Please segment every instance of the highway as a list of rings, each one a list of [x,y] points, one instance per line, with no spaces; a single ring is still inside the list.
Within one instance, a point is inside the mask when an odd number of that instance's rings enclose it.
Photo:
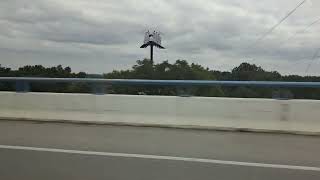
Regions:
[[[50,180],[94,180],[122,180],[126,179],[135,180],[210,180],[214,179],[223,180],[231,179],[244,180],[287,180],[299,180],[303,179],[320,180],[320,137],[279,134],[232,132],[176,129],[118,126],[69,124],[63,123],[46,123],[0,120],[0,180],[18,180],[22,179],[39,180],[45,179]]]

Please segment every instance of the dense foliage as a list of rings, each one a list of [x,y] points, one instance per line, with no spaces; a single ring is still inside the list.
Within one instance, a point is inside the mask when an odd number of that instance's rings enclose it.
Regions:
[[[9,68],[2,67],[0,64],[0,77],[44,77],[55,78],[84,78],[88,75],[85,72],[73,73],[70,67],[66,67],[64,68],[60,65],[54,67],[46,68],[40,65],[30,66],[30,65],[22,67],[17,70],[12,70]],[[85,84],[70,84],[62,83],[50,84],[52,83],[44,84],[34,83],[30,85],[31,90],[37,92],[75,92],[80,93],[89,92],[89,87]],[[15,90],[15,84],[11,83],[0,83],[0,90],[5,91],[11,91]]]
[[[200,65],[192,63],[190,64],[184,60],[178,60],[172,64],[167,61],[164,61],[158,64],[154,64],[148,59],[138,60],[136,64],[131,69],[127,70],[114,71],[110,73],[103,74],[100,78],[117,79],[151,79],[174,80],[217,80],[262,81],[320,81],[320,77],[312,76],[308,76],[304,77],[296,75],[284,76],[275,71],[267,71],[254,64],[243,63],[236,67],[230,72],[224,72],[211,70]],[[273,97],[282,98],[299,98],[320,99],[320,89],[305,88],[287,89],[262,88],[244,87],[193,87],[177,88],[173,87],[137,86],[114,86],[106,89],[109,93],[126,94],[170,95],[185,95],[208,96],[244,97],[252,97],[269,98]],[[89,75],[83,72],[73,74],[70,67],[64,68],[60,65],[56,67],[46,68],[40,65],[32,66],[26,66],[22,67],[17,70],[11,70],[0,65],[0,76],[5,77],[5,76],[44,77],[78,78],[99,77],[99,75]],[[32,84],[31,89],[33,91],[71,92],[79,92],[83,93],[90,92],[91,85],[87,84],[49,84],[45,85],[37,84]],[[0,86],[0,90],[14,90],[14,84],[2,83]]]

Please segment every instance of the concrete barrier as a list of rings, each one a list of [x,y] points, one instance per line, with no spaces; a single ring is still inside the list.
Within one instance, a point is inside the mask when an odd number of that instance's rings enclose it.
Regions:
[[[250,130],[259,131],[272,131],[306,133],[320,133],[320,101],[310,100],[284,100],[262,99],[223,98],[201,97],[180,97],[158,96],[111,95],[71,94],[51,93],[26,93],[0,92],[0,119],[25,119],[70,121],[100,123],[116,123],[140,125],[203,128],[208,129],[213,128]]]

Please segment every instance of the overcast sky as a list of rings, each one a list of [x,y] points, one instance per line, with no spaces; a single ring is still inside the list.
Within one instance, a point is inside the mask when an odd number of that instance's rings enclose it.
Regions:
[[[115,69],[126,69],[134,65],[136,60],[149,57],[149,50],[139,48],[143,41],[144,33],[148,29],[162,32],[163,45],[168,49],[155,51],[155,62],[166,60],[172,62],[178,59],[185,59],[216,70],[230,70],[244,61],[257,64],[268,70],[276,70],[283,74],[304,74],[309,63],[311,64],[308,74],[320,75],[320,58],[312,59],[315,53],[320,47],[320,22],[305,30],[308,25],[320,17],[320,0],[309,0],[304,4],[271,34],[257,44],[253,43],[303,0],[176,0],[37,0],[0,0],[0,65],[15,68],[25,65],[41,64],[45,66],[51,66],[60,64],[71,67],[74,71],[85,71],[91,73],[98,73],[109,72]]]

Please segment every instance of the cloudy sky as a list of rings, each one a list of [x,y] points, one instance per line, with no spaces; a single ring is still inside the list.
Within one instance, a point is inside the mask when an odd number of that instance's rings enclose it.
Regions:
[[[263,40],[254,43],[291,10],[303,0],[169,0],[46,0],[0,0],[0,65],[14,68],[29,64],[41,64],[45,66],[51,66],[60,64],[71,67],[75,71],[84,71],[92,73],[110,72],[114,69],[123,69],[130,68],[136,60],[148,57],[149,50],[139,48],[143,40],[144,33],[147,29],[162,31],[163,45],[168,49],[155,51],[155,62],[166,60],[173,62],[178,59],[184,59],[204,65],[212,69],[223,70],[230,70],[244,61],[257,64],[268,70],[276,70],[284,74],[306,74],[306,70],[309,64],[311,65],[307,73],[320,75],[320,53],[314,58],[316,50],[320,48],[320,22],[308,28],[310,24],[320,18],[320,0],[307,0],[300,8]]]

